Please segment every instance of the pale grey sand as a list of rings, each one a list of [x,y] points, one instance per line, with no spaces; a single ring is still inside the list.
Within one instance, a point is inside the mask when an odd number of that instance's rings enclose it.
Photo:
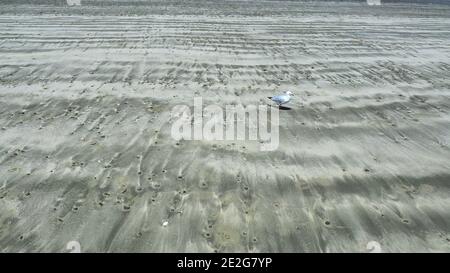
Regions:
[[[139,6],[101,6],[85,1],[89,6],[73,7],[1,5],[0,14],[0,251],[5,252],[65,252],[68,241],[78,241],[85,252],[365,252],[367,243],[377,241],[384,252],[450,252],[450,61],[450,6],[384,5],[377,7],[345,3],[338,4],[253,1],[144,2]],[[226,143],[201,141],[175,141],[170,134],[171,125],[170,112],[174,105],[192,101],[195,96],[209,97],[205,102],[222,105],[267,103],[266,97],[283,90],[296,92],[289,111],[280,111],[280,148],[271,152],[261,152],[249,142]]]

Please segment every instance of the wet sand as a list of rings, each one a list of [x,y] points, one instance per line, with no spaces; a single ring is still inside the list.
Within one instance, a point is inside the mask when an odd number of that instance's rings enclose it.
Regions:
[[[1,5],[0,11],[0,252],[67,252],[66,243],[77,240],[84,252],[367,252],[366,246],[369,241],[379,242],[382,252],[450,252],[450,6],[386,5],[379,7],[345,3],[245,2],[226,3],[214,1],[174,2],[155,2],[132,6],[89,6],[73,7]],[[267,103],[267,97],[282,90],[291,90],[296,94],[287,111],[280,111],[280,145],[276,151],[261,152],[251,141],[220,142],[198,141],[176,141],[171,136],[171,108],[178,104],[192,105],[194,97],[203,97],[204,103],[245,105]]]

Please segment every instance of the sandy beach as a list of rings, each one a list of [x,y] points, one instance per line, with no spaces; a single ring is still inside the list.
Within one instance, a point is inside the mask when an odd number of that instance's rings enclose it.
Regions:
[[[134,4],[84,1],[80,7],[0,4],[0,252],[68,252],[67,242],[79,241],[82,252],[368,252],[367,243],[378,242],[382,252],[450,252],[450,5],[385,4],[370,7],[362,3],[340,3],[257,1],[180,1],[138,1]],[[254,141],[178,141],[171,137],[172,107],[182,104],[191,105],[195,97],[203,97],[204,104],[229,105],[271,104],[267,97],[288,89],[295,93],[288,110],[279,112],[279,148],[273,151],[260,151]]]

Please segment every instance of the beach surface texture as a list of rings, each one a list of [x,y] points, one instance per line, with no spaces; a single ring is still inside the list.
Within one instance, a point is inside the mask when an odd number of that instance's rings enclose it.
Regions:
[[[81,5],[67,6],[56,1],[44,0],[31,4],[2,3],[0,10],[0,252],[68,252],[68,242],[78,242],[82,252],[369,252],[368,246],[378,245],[381,252],[450,252],[450,5],[386,4],[371,7],[365,3],[272,1],[81,1]],[[193,105],[194,98],[201,97],[204,105],[271,105],[268,97],[290,90],[296,94],[279,114],[279,146],[271,151],[261,151],[254,140],[218,141],[173,139],[171,129],[174,121],[171,111],[175,105]]]

